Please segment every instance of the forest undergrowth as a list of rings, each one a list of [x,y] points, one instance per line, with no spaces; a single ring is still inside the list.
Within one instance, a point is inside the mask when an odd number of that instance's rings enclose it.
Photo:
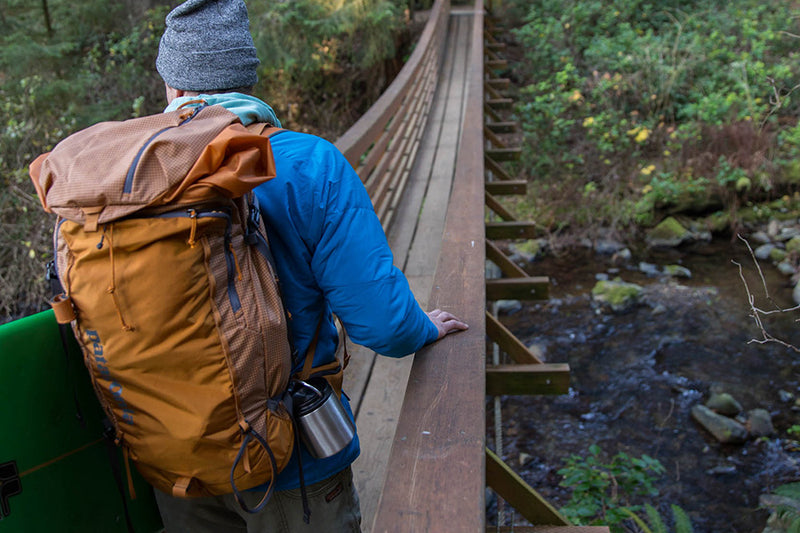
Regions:
[[[155,59],[166,13],[175,2],[156,0],[114,2],[94,0],[79,3],[57,0],[32,3],[19,0],[0,2],[0,134],[0,295],[0,323],[43,309],[46,304],[45,264],[52,255],[52,216],[44,213],[28,176],[28,163],[71,133],[100,121],[121,120],[161,112],[165,106],[164,85],[155,70]],[[427,8],[431,2],[395,2],[388,0],[349,0],[345,1],[295,0],[290,2],[248,1],[251,29],[261,62],[254,94],[266,100],[275,109],[284,127],[319,135],[333,141],[363,114],[399,71],[422,27],[408,7]]]
[[[700,219],[712,232],[731,233],[751,221],[797,215],[800,204],[800,127],[797,120],[800,101],[800,24],[796,2],[782,1],[766,4],[752,0],[726,2],[672,0],[663,2],[637,0],[577,1],[536,0],[499,2],[496,12],[507,25],[511,69],[506,74],[515,83],[516,116],[523,129],[523,158],[513,171],[533,183],[527,198],[508,202],[522,218],[536,221],[545,236],[565,247],[580,239],[609,236],[628,241],[669,214],[685,214]]]

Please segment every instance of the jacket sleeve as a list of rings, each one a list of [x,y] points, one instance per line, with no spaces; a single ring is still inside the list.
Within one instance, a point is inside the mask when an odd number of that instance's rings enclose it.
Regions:
[[[426,344],[436,340],[438,330],[417,303],[403,273],[393,265],[393,257],[384,232],[368,195],[360,179],[341,153],[332,145],[325,143],[331,148],[325,151],[322,166],[327,174],[325,184],[320,191],[318,207],[322,210],[316,247],[313,252],[311,266],[317,281],[332,309],[343,322],[351,339],[383,355],[398,357],[412,353]]]

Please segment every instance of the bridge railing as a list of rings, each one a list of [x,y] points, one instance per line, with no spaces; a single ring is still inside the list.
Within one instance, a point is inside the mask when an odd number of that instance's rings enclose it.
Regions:
[[[377,213],[384,227],[388,227],[406,184],[420,139],[426,123],[436,84],[447,27],[450,4],[449,0],[437,0],[432,8],[429,19],[411,56],[390,86],[360,119],[335,142],[337,146],[356,170],[370,195]]]
[[[485,447],[484,437],[486,328],[485,323],[485,276],[483,78],[483,0],[475,0],[474,7],[471,46],[468,57],[467,94],[452,191],[447,213],[441,250],[428,307],[450,310],[466,320],[471,329],[447,337],[417,353],[410,376],[388,466],[388,473],[372,531],[484,531]]]

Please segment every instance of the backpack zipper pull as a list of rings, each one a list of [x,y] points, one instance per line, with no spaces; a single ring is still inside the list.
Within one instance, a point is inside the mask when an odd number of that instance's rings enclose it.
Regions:
[[[197,217],[197,213],[195,209],[191,208],[188,210],[191,221],[191,226],[190,235],[188,241],[189,247],[194,248],[196,244]]]

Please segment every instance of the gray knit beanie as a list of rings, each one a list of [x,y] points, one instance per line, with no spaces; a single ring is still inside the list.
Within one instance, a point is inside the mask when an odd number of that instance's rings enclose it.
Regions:
[[[166,29],[160,41],[156,67],[163,80],[170,86],[176,89],[190,91],[206,91],[250,87],[257,82],[256,68],[259,64],[249,27],[248,13],[243,0],[188,0],[175,8],[166,16]]]

